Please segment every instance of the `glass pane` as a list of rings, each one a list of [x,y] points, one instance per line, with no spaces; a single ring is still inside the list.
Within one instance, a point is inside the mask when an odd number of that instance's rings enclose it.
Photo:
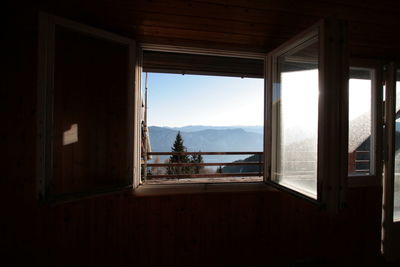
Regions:
[[[127,113],[128,79],[127,69],[129,52],[127,47],[116,43],[79,33],[60,27],[56,27],[55,42],[54,104],[53,149],[53,177],[49,190],[51,195],[57,195],[69,193],[88,192],[105,189],[114,186],[126,185],[130,183],[128,173],[127,147],[128,136]]]
[[[396,111],[395,140],[396,138],[395,145],[395,164],[394,187],[394,221],[400,221],[400,70],[397,70],[396,85]]]
[[[360,68],[350,68],[349,93],[349,129],[348,160],[348,171],[349,175],[367,175],[371,174],[372,159],[371,154],[373,142],[371,139],[371,123],[372,119],[371,114],[372,101],[371,103],[373,70]]]
[[[313,198],[317,198],[317,149],[318,127],[318,101],[319,93],[318,62],[319,48],[317,34],[316,34],[292,50],[276,58],[274,63],[275,73],[273,79],[273,111],[272,115],[273,121],[273,145],[272,180],[280,184],[309,196]]]

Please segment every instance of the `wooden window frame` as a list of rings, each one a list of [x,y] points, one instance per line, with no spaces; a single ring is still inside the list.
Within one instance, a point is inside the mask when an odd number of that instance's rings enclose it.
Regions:
[[[38,112],[37,127],[37,148],[38,152],[37,163],[37,190],[39,200],[46,201],[62,201],[85,197],[89,195],[95,195],[135,188],[139,185],[140,169],[140,139],[139,114],[138,109],[140,105],[140,99],[138,99],[139,89],[135,82],[137,78],[136,47],[136,41],[112,33],[56,16],[41,12],[40,11],[39,16],[38,55],[38,81],[37,108]],[[103,190],[94,190],[89,192],[65,194],[61,197],[48,195],[48,187],[53,179],[53,120],[54,88],[55,42],[55,31],[56,25],[84,34],[123,45],[127,46],[129,51],[128,68],[129,99],[127,101],[127,127],[129,134],[128,139],[127,158],[128,164],[127,177],[132,183],[127,186],[113,186]]]

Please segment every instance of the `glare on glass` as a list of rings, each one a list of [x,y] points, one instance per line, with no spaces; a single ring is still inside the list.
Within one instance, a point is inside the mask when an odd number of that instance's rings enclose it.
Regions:
[[[273,83],[273,111],[272,115],[273,125],[273,142],[272,180],[282,185],[313,198],[317,198],[317,154],[318,120],[319,77],[318,66],[318,39],[316,35],[291,51],[277,57],[274,63],[275,72]]]
[[[350,68],[349,93],[349,132],[348,155],[348,175],[367,175],[371,174],[371,168],[373,159],[371,154],[373,142],[371,133],[372,121],[371,109],[372,105],[371,99],[372,91],[372,84],[373,70],[362,68]]]

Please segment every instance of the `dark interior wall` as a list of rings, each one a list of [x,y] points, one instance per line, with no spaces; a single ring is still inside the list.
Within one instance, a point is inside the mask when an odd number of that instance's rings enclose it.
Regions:
[[[392,31],[400,26],[399,16],[400,6],[398,1],[388,0],[322,0],[278,0],[250,0],[133,0],[129,1],[121,0],[67,0],[52,1],[48,0],[39,0],[38,2],[42,10],[118,33],[135,39],[141,42],[162,44],[190,46],[208,48],[262,52],[269,51],[323,18],[329,17],[349,21],[349,40],[352,56],[361,57],[366,56],[380,59],[385,58],[400,58],[400,54],[398,50],[399,36]]]
[[[275,190],[264,192],[189,194],[152,197],[136,197],[130,191],[54,205],[42,204],[37,201],[36,181],[36,147],[37,41],[36,22],[32,21],[25,27],[16,26],[7,36],[6,73],[2,88],[5,100],[6,117],[1,139],[5,146],[6,156],[3,160],[5,173],[0,181],[1,235],[0,241],[1,249],[0,263],[23,263],[31,265],[35,263],[66,264],[103,264],[122,265],[134,263],[154,263],[158,264],[177,263],[287,263],[310,261],[372,263],[378,260],[380,249],[381,203],[381,188],[366,187],[348,190],[346,208],[338,215],[329,215],[323,210],[303,200]]]

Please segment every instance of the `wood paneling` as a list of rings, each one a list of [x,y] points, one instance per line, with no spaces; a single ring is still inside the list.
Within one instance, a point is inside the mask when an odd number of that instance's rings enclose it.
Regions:
[[[6,73],[2,93],[7,101],[2,108],[8,110],[0,140],[4,144],[7,155],[0,183],[1,236],[0,265],[34,264],[69,265],[87,264],[100,265],[126,265],[152,263],[159,265],[174,264],[243,264],[325,263],[368,264],[379,263],[382,195],[380,186],[348,189],[346,206],[337,216],[329,215],[322,209],[300,199],[279,191],[231,193],[187,194],[152,197],[137,197],[129,193],[119,193],[55,205],[39,203],[37,199],[35,170],[36,150],[36,98],[37,52],[36,11],[39,7],[31,5],[31,9],[26,10],[21,6],[12,21],[19,26],[6,33]],[[366,57],[399,57],[397,28],[399,4],[394,1],[281,1],[221,0],[217,2],[205,1],[117,1],[60,1],[56,3],[42,1],[40,7],[51,12],[145,41],[150,41],[169,44],[248,51],[266,52],[323,16],[334,16],[350,19],[351,54]],[[220,32],[223,37],[215,38]]]
[[[350,28],[349,32],[351,48],[351,53],[356,56],[371,57],[369,53],[375,53],[377,58],[394,55],[399,58],[399,52],[395,49],[400,37],[393,34],[392,29],[400,26],[398,15],[400,11],[400,4],[393,1],[352,1],[334,0],[318,1],[314,0],[292,1],[286,0],[282,1],[238,0],[231,1],[225,0],[212,1],[206,0],[199,0],[183,1],[179,0],[153,1],[146,0],[126,1],[122,0],[112,1],[108,0],[100,1],[58,1],[56,6],[53,2],[43,0],[40,5],[45,10],[85,22],[135,38],[141,41],[180,45],[194,45],[198,47],[203,47],[261,52],[268,52],[294,35],[325,17],[332,17],[348,21]]]

